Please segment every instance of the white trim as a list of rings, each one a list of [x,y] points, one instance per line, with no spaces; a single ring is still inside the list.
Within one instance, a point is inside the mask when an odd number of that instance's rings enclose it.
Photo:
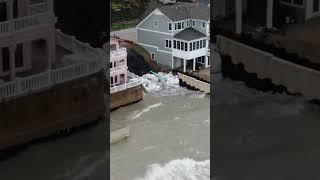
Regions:
[[[158,50],[160,49],[156,46],[146,44],[142,43],[138,43],[140,42],[136,43],[143,46],[153,47],[151,48],[156,48],[157,50],[157,51],[166,53],[171,54],[173,53],[171,52],[162,50]]]
[[[147,31],[156,33],[168,35],[172,36],[172,33],[169,33],[158,31],[148,29],[140,28],[135,28],[138,30]]]
[[[172,40],[170,39],[165,39],[165,47],[169,49],[172,49]],[[167,40],[168,42],[168,46],[166,46],[167,44]]]
[[[158,20],[155,20],[154,22],[154,26],[157,27],[158,27]]]
[[[173,21],[164,14],[157,8],[153,11],[139,23],[136,27],[136,28],[140,28],[138,27],[141,26],[142,23],[148,19],[151,15],[156,14],[160,12],[162,16],[166,17],[171,23]]]
[[[152,60],[156,60],[155,57],[155,53],[151,53],[151,58]]]
[[[300,8],[304,8],[306,3],[305,0],[303,0],[303,4],[302,5],[296,4],[295,5],[294,0],[290,0],[291,2],[290,3],[286,2],[285,2],[282,0],[279,1],[280,3],[281,4],[293,7]]]

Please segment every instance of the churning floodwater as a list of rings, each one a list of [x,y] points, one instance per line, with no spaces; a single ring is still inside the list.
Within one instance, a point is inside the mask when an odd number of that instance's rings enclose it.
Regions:
[[[210,96],[200,92],[189,90],[183,87],[179,86],[179,80],[171,74],[161,74],[167,81],[163,83],[158,82],[158,78],[153,75],[148,74],[143,76],[144,85],[148,91],[143,100],[130,106],[124,107],[112,112],[110,116],[111,120],[120,122],[130,126],[130,136],[129,138],[111,146],[110,158],[111,176],[111,180],[168,180],[172,179],[181,180],[210,180],[210,119]]]

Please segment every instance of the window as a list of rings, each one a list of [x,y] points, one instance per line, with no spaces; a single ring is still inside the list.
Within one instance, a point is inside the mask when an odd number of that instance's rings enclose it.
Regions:
[[[117,78],[118,76],[116,74],[115,78],[114,83],[117,83]]]
[[[154,23],[155,27],[158,27],[158,21],[156,19]]]
[[[205,22],[202,23],[202,28],[205,28]]]
[[[184,29],[184,22],[182,22],[182,29]]]
[[[173,30],[172,29],[172,25],[173,24],[169,23],[169,31]]]
[[[4,47],[0,49],[1,51],[2,49],[2,66],[3,64],[2,69],[4,71],[10,70],[10,54],[9,49],[8,47]]]
[[[165,47],[169,48],[173,47],[171,45],[171,40],[166,40],[166,46]]]
[[[185,51],[188,51],[188,43],[185,43]]]
[[[174,48],[175,50],[177,46],[176,45],[176,40],[174,40]]]
[[[181,42],[181,50],[184,50],[184,42]]]
[[[177,30],[177,24],[175,22],[175,30]]]
[[[113,63],[111,61],[109,64],[110,69],[111,68],[113,68]]]
[[[189,43],[189,51],[192,51],[192,43]]]
[[[195,21],[192,21],[193,25],[191,26],[195,27]]]
[[[199,41],[197,41],[197,44],[196,49],[199,49]]]
[[[154,61],[155,59],[155,54],[153,53],[152,52],[151,57]]]
[[[177,41],[177,49],[181,50],[180,49],[180,41]]]
[[[193,50],[195,50],[196,42],[193,42]]]
[[[111,84],[114,84],[113,79],[113,77],[111,77]]]
[[[200,44],[200,49],[204,48],[203,47],[202,41],[203,42],[201,39]]]
[[[8,20],[7,19],[7,9],[6,2],[0,2],[0,22]]]
[[[206,48],[206,39],[204,39],[203,42],[203,47]]]
[[[314,0],[313,3],[313,11],[314,13],[319,11],[319,0]]]
[[[189,21],[186,21],[186,26],[189,27]]]
[[[178,30],[182,29],[181,28],[181,23],[178,23]]]

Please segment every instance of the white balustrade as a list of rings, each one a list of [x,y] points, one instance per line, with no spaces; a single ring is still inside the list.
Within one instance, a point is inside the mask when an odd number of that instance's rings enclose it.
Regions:
[[[125,90],[126,89],[138,86],[142,84],[142,82],[141,77],[138,76],[128,71],[128,75],[132,77],[135,77],[135,80],[131,82],[130,82],[120,85],[112,87],[110,87],[110,92],[111,94],[114,93]]]
[[[5,22],[0,22],[0,33],[5,33],[9,32],[9,22],[7,21]]]
[[[0,102],[6,98],[11,98],[15,97],[19,95],[26,95],[43,89],[44,88],[50,87],[56,84],[62,83],[93,74],[98,72],[104,68],[104,61],[106,54],[99,50],[91,47],[84,43],[80,43],[87,48],[87,51],[96,55],[87,61],[81,61],[78,63],[56,69],[49,70],[45,72],[22,78],[18,78],[13,81],[2,83],[0,85]],[[70,36],[66,35],[57,30],[57,37],[62,36],[67,40],[68,39],[74,43],[78,43],[81,41],[76,40]]]

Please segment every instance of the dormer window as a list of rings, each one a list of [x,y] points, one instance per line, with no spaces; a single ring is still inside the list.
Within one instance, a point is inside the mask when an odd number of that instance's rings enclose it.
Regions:
[[[186,21],[186,26],[189,27],[189,21]]]
[[[195,21],[192,21],[192,26],[195,27]]]
[[[182,22],[182,29],[184,29],[184,22]]]
[[[156,19],[154,23],[155,27],[158,27],[158,21]]]
[[[169,23],[169,31],[173,30],[172,29],[172,25],[173,24]]]
[[[178,30],[182,29],[181,28],[181,23],[178,23]]]
[[[204,21],[202,24],[202,28],[205,28],[206,25]]]

